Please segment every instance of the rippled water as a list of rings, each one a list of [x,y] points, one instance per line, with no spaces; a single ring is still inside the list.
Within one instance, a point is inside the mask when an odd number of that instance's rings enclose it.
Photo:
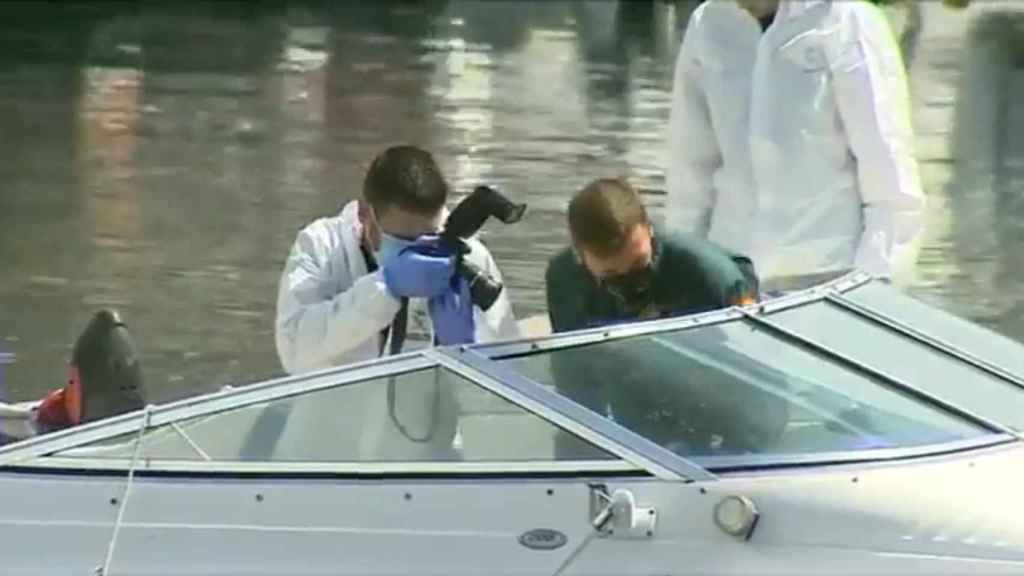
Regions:
[[[144,349],[144,368],[159,400],[280,374],[272,339],[273,310],[281,264],[299,227],[315,217],[333,212],[360,190],[364,168],[376,152],[393,143],[410,142],[432,149],[459,191],[487,181],[530,203],[527,221],[511,227],[490,224],[486,237],[501,265],[520,317],[543,311],[542,271],[548,257],[566,241],[563,211],[570,194],[593,176],[625,175],[647,190],[662,189],[663,141],[675,49],[690,3],[589,1],[454,2],[292,3],[275,9],[226,4],[69,6],[5,5],[0,37],[0,343],[19,357],[7,377],[11,398],[30,398],[62,383],[69,346],[97,306],[119,307]],[[913,289],[937,303],[1023,336],[1016,255],[1023,156],[1001,153],[1012,177],[977,187],[971,210],[955,208],[953,185],[935,186],[931,219],[941,224],[925,248]],[[1017,135],[1000,150],[1024,150]],[[985,244],[972,244],[977,229],[988,235]],[[662,197],[650,193],[650,203],[659,213]]]

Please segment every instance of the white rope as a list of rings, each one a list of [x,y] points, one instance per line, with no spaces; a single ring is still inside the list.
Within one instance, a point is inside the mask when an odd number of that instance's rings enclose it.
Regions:
[[[597,496],[602,498],[607,501],[606,505],[591,522],[592,529],[577,546],[567,557],[552,576],[561,576],[569,567],[582,553],[597,536],[601,534],[601,531],[613,515],[613,504],[608,496],[600,492],[596,492]]]
[[[573,551],[553,574],[552,576],[560,576],[576,559],[594,539],[599,533],[597,530],[591,530],[577,546]]]
[[[136,440],[125,486],[123,491],[116,519],[103,566],[98,572],[99,576],[108,576],[123,519],[138,460],[141,450],[143,435],[149,426],[152,409],[152,405],[147,405],[144,410],[142,421]]]

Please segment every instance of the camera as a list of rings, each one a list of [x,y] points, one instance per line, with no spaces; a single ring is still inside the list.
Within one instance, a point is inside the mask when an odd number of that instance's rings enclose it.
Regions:
[[[489,217],[494,217],[507,225],[520,221],[528,205],[514,203],[492,187],[480,185],[454,208],[445,222],[440,238],[440,245],[456,255],[456,274],[468,281],[473,304],[486,311],[494,304],[503,289],[503,285],[483,270],[465,258],[471,249],[466,240],[476,234]]]

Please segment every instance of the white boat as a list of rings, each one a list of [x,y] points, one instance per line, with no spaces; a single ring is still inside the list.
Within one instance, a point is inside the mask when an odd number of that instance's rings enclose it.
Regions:
[[[858,273],[822,287],[753,307],[508,343],[429,350],[220,392],[138,411],[18,442],[0,449],[0,551],[4,574],[200,575],[411,574],[621,575],[626,574],[1024,574],[1024,505],[1019,495],[1024,467],[1024,347],[931,307]]]

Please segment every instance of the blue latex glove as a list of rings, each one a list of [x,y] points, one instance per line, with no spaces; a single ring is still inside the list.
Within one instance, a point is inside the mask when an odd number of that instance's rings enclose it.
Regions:
[[[436,241],[428,238],[402,250],[398,255],[383,265],[381,269],[385,284],[389,292],[397,298],[408,297],[430,298],[437,296],[450,289],[451,280],[455,270],[455,259],[453,255],[438,247]]]
[[[433,325],[438,344],[443,345],[468,344],[474,342],[474,330],[473,307],[469,284],[466,280],[460,277],[455,280],[454,285],[440,295],[432,298],[428,301],[428,309]]]

